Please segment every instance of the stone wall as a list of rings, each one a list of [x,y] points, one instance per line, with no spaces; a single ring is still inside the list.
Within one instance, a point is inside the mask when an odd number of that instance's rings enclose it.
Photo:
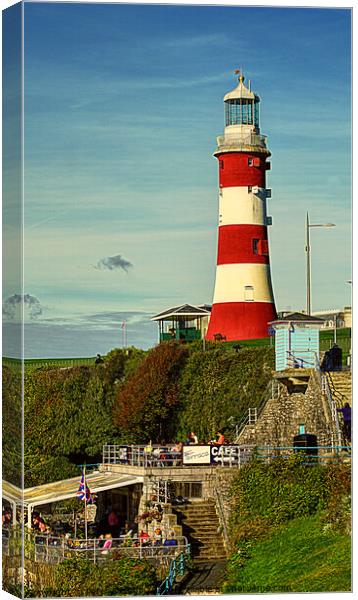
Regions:
[[[332,433],[332,425],[325,397],[322,393],[319,382],[313,372],[308,376],[307,387],[303,392],[305,385],[301,386],[301,391],[296,391],[297,387],[289,387],[279,380],[279,390],[278,397],[269,400],[264,408],[255,425],[247,425],[240,434],[237,443],[242,444],[252,444],[256,446],[268,445],[273,446],[292,446],[294,436],[300,433],[300,425],[304,425],[306,434],[313,434],[317,436],[318,445],[331,445]]]
[[[22,568],[22,563],[21,556],[3,556],[2,565],[3,587],[5,590],[9,589],[13,589],[13,585],[21,591],[22,582],[26,588],[30,588],[36,590],[40,590],[45,589],[54,585],[55,577],[55,565],[36,562],[25,558],[25,569]]]

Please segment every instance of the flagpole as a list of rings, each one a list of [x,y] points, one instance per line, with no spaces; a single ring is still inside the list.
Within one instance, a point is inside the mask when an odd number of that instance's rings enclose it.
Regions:
[[[85,510],[85,538],[87,542],[87,493],[86,474],[86,462],[84,465],[84,492]]]

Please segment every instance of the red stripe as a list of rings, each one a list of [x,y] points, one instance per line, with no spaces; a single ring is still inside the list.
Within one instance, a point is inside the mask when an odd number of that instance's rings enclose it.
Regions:
[[[253,240],[267,240],[267,227],[258,225],[223,225],[219,227],[218,248],[217,264],[255,263],[260,264],[269,264],[269,256],[260,254],[260,245],[259,243],[258,253],[254,253],[254,244]]]
[[[225,153],[217,156],[219,161],[219,181],[220,187],[249,186],[257,186],[265,188],[265,177],[266,169],[265,165],[266,157],[257,153],[237,153]],[[260,166],[249,166],[249,159],[253,160],[255,158],[260,158]]]
[[[254,302],[229,302],[227,303],[218,303],[213,305],[207,333],[205,338],[209,340],[215,340],[214,335],[220,333],[228,341],[234,341],[263,338],[269,337],[268,330],[268,322],[276,319],[276,313],[274,303]]]

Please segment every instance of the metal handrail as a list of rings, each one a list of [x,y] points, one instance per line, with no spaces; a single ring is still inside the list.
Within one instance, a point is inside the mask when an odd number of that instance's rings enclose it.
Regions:
[[[329,382],[329,386],[332,396],[337,396],[342,402],[346,402],[350,399],[347,396],[335,388],[334,381],[333,381],[331,373],[328,371],[324,373]]]
[[[173,590],[174,585],[178,575],[183,576],[187,568],[187,561],[190,554],[190,548],[188,552],[182,551],[177,557],[173,558],[170,564],[169,568],[169,572],[167,576],[157,588],[156,595],[158,596],[170,594]]]
[[[301,350],[297,353],[287,350],[286,353],[287,351],[288,360],[290,360],[294,363],[293,365],[295,368],[295,362],[300,361],[302,365],[299,365],[299,368],[304,368],[303,366],[304,362],[307,366],[307,368],[313,368],[317,369],[317,364],[316,359],[317,357],[315,352],[314,355],[313,361],[309,361],[299,355],[302,354],[308,353],[312,354],[312,352],[308,350]]]
[[[230,548],[230,539],[228,534],[228,530],[226,521],[222,497],[217,488],[216,481],[213,485],[213,490],[216,504],[218,511],[219,521],[222,526],[223,530],[223,535],[226,549],[229,550]]]
[[[244,429],[246,425],[255,424],[257,421],[268,401],[272,399],[277,399],[279,390],[279,383],[273,379],[268,383],[261,397],[261,399],[257,407],[250,407],[239,422],[235,427],[236,441]],[[255,422],[250,421],[251,411],[255,414]]]

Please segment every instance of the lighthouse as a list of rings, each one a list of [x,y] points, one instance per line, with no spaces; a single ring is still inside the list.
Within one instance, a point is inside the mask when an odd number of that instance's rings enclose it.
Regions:
[[[267,200],[271,195],[271,190],[266,188],[266,172],[270,167],[266,136],[260,135],[259,120],[259,96],[252,91],[250,81],[247,88],[244,82],[244,76],[240,74],[237,87],[224,96],[225,118],[224,135],[217,138],[217,148],[214,154],[218,159],[219,173],[219,217],[217,263],[214,296],[210,320],[206,337],[208,340],[219,339],[230,341],[254,339],[268,337],[268,323],[276,318],[276,313],[271,280],[267,229],[272,222],[271,217],[267,216]]]

